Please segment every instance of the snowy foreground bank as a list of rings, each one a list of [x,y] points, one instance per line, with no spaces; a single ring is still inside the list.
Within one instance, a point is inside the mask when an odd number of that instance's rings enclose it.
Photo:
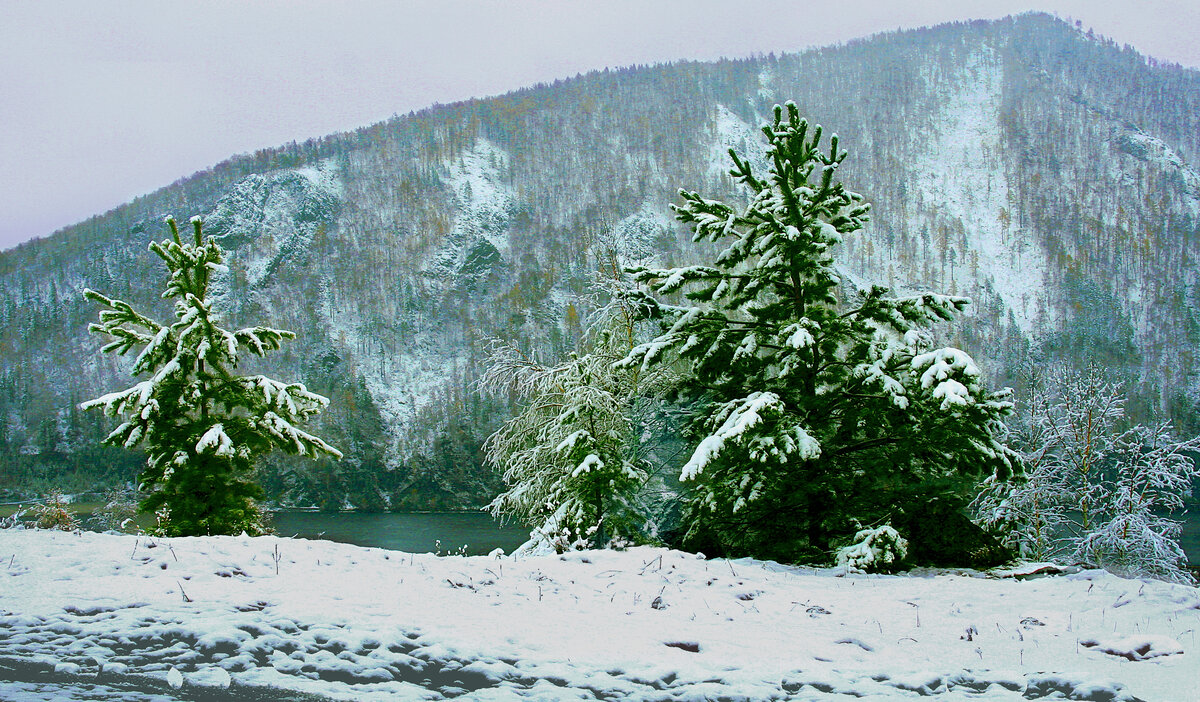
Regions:
[[[749,560],[705,560],[690,554],[649,548],[522,559],[439,557],[277,537],[152,539],[87,533],[0,531],[0,699],[36,698],[39,680],[59,681],[95,691],[95,699],[134,683],[158,695],[138,699],[307,699],[305,693],[344,700],[509,700],[905,699],[931,695],[948,699],[1200,700],[1200,590],[1117,578],[1096,570],[1032,580],[957,574],[839,577],[837,571],[789,567]],[[255,692],[255,685],[290,690],[291,694]]]

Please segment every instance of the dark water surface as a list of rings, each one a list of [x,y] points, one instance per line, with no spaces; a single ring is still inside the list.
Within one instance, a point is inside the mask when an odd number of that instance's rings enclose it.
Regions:
[[[324,513],[298,510],[273,512],[273,524],[280,535],[307,538],[320,538],[363,546],[419,553],[431,552],[456,553],[465,544],[468,555],[485,555],[498,547],[509,553],[528,539],[528,529],[511,525],[501,526],[487,512],[443,513]],[[1200,508],[1192,508],[1186,514],[1177,516],[1182,522],[1181,545],[1192,565],[1200,565]],[[0,505],[0,517],[6,517],[19,508],[16,504]],[[91,505],[76,510],[81,520],[90,516]]]
[[[1184,515],[1180,543],[1190,562],[1194,566],[1200,565],[1200,509],[1194,509]]]
[[[483,512],[453,513],[385,513],[381,514],[281,511],[273,513],[273,524],[279,536],[297,536],[301,538],[321,538],[344,543],[417,553],[458,553],[464,545],[466,555],[485,555],[499,547],[509,554],[529,538],[529,529],[510,525],[502,527],[490,514]]]
[[[432,552],[457,553],[460,547],[467,546],[467,555],[484,555],[498,547],[509,553],[528,539],[528,530],[522,527],[502,526],[487,513],[391,513],[377,514],[282,511],[274,513],[274,525],[280,536],[298,536],[302,538],[320,538],[363,546],[419,553]],[[1200,510],[1193,510],[1184,515],[1181,545],[1193,565],[1200,564]]]

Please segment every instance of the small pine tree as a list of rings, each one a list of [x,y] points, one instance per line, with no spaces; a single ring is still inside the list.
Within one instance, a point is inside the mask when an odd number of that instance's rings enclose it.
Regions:
[[[842,237],[862,229],[868,211],[860,196],[833,179],[846,154],[833,136],[828,151],[822,151],[820,126],[812,131],[790,102],[785,109],[776,106],[773,125],[764,126],[770,172],[763,178],[731,149],[733,178],[750,192],[743,210],[684,190],[676,218],[694,228],[694,240],[727,244],[712,266],[631,270],[635,279],[661,295],[682,292],[690,304],[659,304],[665,331],[652,341],[636,346],[622,364],[647,369],[678,358],[691,366],[681,393],[696,411],[690,428],[695,448],[680,477],[695,487],[688,515],[694,545],[784,559],[827,560],[835,543],[856,533],[858,523],[882,523],[899,503],[913,501],[924,485],[986,470],[1005,475],[1012,471],[1017,457],[998,440],[1004,415],[1011,409],[1006,392],[988,392],[972,359],[958,348],[932,348],[927,325],[952,318],[970,302],[965,298],[930,293],[894,298],[882,287],[847,292],[831,255]]]
[[[79,526],[78,521],[61,492],[57,489],[52,489],[46,496],[44,502],[36,506],[33,511],[36,517],[35,524],[36,528],[69,531],[75,531]]]
[[[297,422],[320,412],[329,402],[298,383],[283,383],[261,375],[241,376],[234,373],[243,350],[262,357],[294,333],[260,326],[228,331],[207,297],[212,274],[225,270],[222,249],[212,238],[203,239],[201,218],[193,217],[193,241],[183,241],[173,217],[166,220],[172,238],[149,245],[169,269],[169,281],[162,297],[174,300],[175,322],[161,325],[125,303],[85,289],[84,296],[105,306],[88,330],[113,339],[101,349],[122,355],[139,349],[131,372],[146,379],[124,389],[81,404],[84,409],[100,408],[110,416],[123,416],[124,421],[104,440],[130,449],[142,443],[148,452],[146,466],[140,477],[141,512],[159,514],[161,531],[168,536],[251,533],[263,532],[262,516],[255,502],[263,493],[252,479],[254,458],[272,449],[315,457],[325,454],[340,458],[341,453],[321,439],[296,427]]]

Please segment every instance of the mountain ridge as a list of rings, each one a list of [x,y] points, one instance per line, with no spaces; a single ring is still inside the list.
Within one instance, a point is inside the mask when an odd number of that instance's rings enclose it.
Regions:
[[[200,214],[229,252],[228,317],[295,329],[302,338],[266,367],[335,397],[324,427],[349,446],[346,464],[304,468],[275,460],[263,471],[270,490],[303,503],[346,498],[354,505],[460,506],[480,503],[497,482],[479,467],[478,441],[507,411],[506,402],[479,397],[473,386],[489,336],[517,339],[531,352],[553,359],[570,349],[588,310],[577,299],[603,250],[614,249],[628,260],[687,261],[700,255],[666,209],[680,186],[712,197],[739,198],[726,173],[725,148],[751,153],[771,104],[792,98],[812,120],[838,132],[850,154],[842,179],[873,202],[874,219],[864,236],[848,241],[838,257],[854,277],[897,287],[969,294],[977,301],[975,314],[946,333],[984,361],[997,381],[1019,380],[1021,361],[1034,346],[1048,359],[1104,363],[1134,382],[1142,399],[1135,411],[1170,413],[1185,423],[1194,421],[1198,381],[1193,348],[1200,335],[1196,266],[1200,216],[1200,71],[1161,66],[1041,14],[891,33],[800,54],[596,72],[491,98],[435,107],[350,132],[229,160],[79,225],[0,254],[0,315],[9,330],[0,342],[0,406],[8,420],[0,452],[17,468],[14,482],[47,479],[67,466],[92,474],[87,461],[109,461],[125,476],[134,464],[114,453],[88,449],[104,425],[73,410],[79,401],[124,382],[122,364],[98,357],[83,330],[95,312],[77,296],[83,285],[157,308],[152,277],[127,275],[148,265],[144,245],[160,235],[161,216]]]

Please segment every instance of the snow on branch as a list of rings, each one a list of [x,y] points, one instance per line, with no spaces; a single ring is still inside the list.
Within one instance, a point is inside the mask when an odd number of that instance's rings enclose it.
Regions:
[[[323,453],[340,459],[343,454],[338,450],[320,438],[302,430],[274,412],[268,411],[260,418],[254,421],[254,424],[279,441],[279,447],[288,452],[317,458]]]
[[[976,402],[969,387],[980,375],[980,371],[970,356],[962,350],[951,347],[947,347],[915,356],[911,363],[912,371],[920,373],[920,386],[925,389],[932,389],[932,397],[941,400],[941,410],[947,410],[954,406],[967,406]],[[966,384],[960,382],[959,378],[965,380]]]
[[[217,423],[204,433],[195,447],[196,454],[212,453],[217,456],[230,457],[234,456],[234,446],[232,440],[225,432],[222,423]]]
[[[246,348],[255,355],[263,356],[269,351],[277,350],[284,339],[295,339],[295,333],[290,331],[259,326],[235,330],[232,335],[236,343]]]
[[[713,418],[714,423],[720,422],[719,428],[701,441],[688,461],[681,470],[680,479],[685,481],[693,479],[702,473],[708,465],[720,457],[727,444],[742,444],[745,436],[760,431],[768,418],[777,418],[785,412],[780,396],[771,392],[755,392],[744,398],[725,403]],[[795,459],[808,460],[820,455],[820,444],[797,424],[790,443],[781,447]]]

